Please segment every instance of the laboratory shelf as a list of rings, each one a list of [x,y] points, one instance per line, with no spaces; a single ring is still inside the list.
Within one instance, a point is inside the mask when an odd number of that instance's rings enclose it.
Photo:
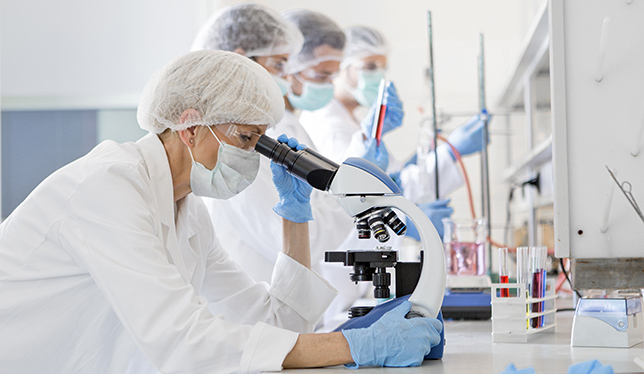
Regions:
[[[507,182],[521,177],[523,174],[531,169],[535,169],[552,159],[552,134],[545,140],[538,144],[522,157],[504,171],[502,175],[502,179]]]
[[[548,56],[549,40],[547,1],[543,0],[527,33],[527,36],[523,43],[519,59],[516,63],[511,76],[509,76],[501,95],[497,102],[498,108],[510,109],[523,108],[524,92],[527,78],[541,71],[549,71],[549,60]]]

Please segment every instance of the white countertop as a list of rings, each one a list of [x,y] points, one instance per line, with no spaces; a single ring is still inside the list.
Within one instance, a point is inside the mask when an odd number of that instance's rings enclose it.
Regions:
[[[644,345],[640,343],[629,349],[615,348],[586,348],[570,346],[570,335],[574,311],[561,311],[556,313],[556,329],[552,332],[544,332],[532,335],[527,343],[493,343],[491,320],[481,321],[446,321],[445,326],[446,345],[443,360],[426,361],[418,368],[361,368],[359,373],[447,373],[451,374],[468,373],[500,373],[511,361],[518,368],[533,367],[537,374],[554,373],[565,373],[570,365],[597,358],[603,365],[611,365],[616,373],[644,373],[644,370],[634,363],[633,358],[640,356],[644,357]],[[326,373],[341,373],[348,374],[354,372],[340,366],[314,370]],[[288,372],[311,372],[311,368],[307,370],[288,370]]]

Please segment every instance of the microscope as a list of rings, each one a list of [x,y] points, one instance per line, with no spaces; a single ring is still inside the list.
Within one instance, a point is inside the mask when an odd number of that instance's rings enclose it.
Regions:
[[[356,315],[339,327],[336,331],[370,326],[384,314],[406,300],[410,300],[412,307],[406,318],[420,317],[437,318],[442,321],[440,310],[443,300],[446,278],[446,265],[443,245],[439,236],[428,217],[414,204],[403,196],[401,190],[389,176],[375,165],[361,158],[349,158],[339,165],[310,149],[294,150],[287,145],[267,136],[262,135],[256,145],[254,150],[286,168],[287,172],[317,189],[328,192],[337,197],[341,206],[355,221],[359,237],[366,237],[372,234],[380,242],[386,242],[390,237],[385,225],[398,235],[404,234],[405,226],[392,209],[396,209],[407,215],[418,229],[422,247],[422,264],[420,268],[420,275],[411,287],[412,293],[385,302],[368,311],[355,310]],[[374,291],[376,297],[389,298],[390,275],[385,268],[397,266],[397,252],[379,248],[373,251],[326,252],[326,261],[341,262],[354,268],[351,281],[372,281],[376,287]],[[441,341],[438,346],[433,347],[426,359],[441,359],[443,354],[444,332],[441,332]],[[397,269],[397,284],[405,270]]]

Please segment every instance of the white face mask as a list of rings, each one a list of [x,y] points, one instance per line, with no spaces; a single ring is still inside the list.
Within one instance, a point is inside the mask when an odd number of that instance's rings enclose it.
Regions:
[[[188,148],[190,154],[193,161],[190,178],[190,185],[193,193],[198,196],[202,196],[220,199],[228,199],[238,194],[250,185],[256,177],[259,169],[260,161],[258,152],[244,150],[221,142],[210,127],[206,126],[217,140],[220,144],[218,152],[217,162],[213,170],[209,170],[201,164],[195,161],[190,148]]]

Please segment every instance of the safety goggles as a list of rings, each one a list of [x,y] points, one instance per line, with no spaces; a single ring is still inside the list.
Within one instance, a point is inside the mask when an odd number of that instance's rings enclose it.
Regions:
[[[314,82],[321,83],[330,83],[338,76],[337,72],[333,73],[316,71],[314,68],[309,68],[297,73],[303,78]]]
[[[264,63],[265,68],[274,74],[280,77],[284,77],[286,74],[287,63],[287,59],[283,58],[276,58],[271,56],[266,59]]]
[[[243,126],[232,124],[215,125],[214,128],[218,133],[225,135],[225,139],[220,139],[228,144],[247,151],[253,151],[257,142],[262,134]]]
[[[355,61],[357,62],[351,64],[350,66],[358,70],[373,72],[379,71],[386,72],[387,68],[387,64],[383,62],[379,61],[371,61],[367,62],[361,61]]]

